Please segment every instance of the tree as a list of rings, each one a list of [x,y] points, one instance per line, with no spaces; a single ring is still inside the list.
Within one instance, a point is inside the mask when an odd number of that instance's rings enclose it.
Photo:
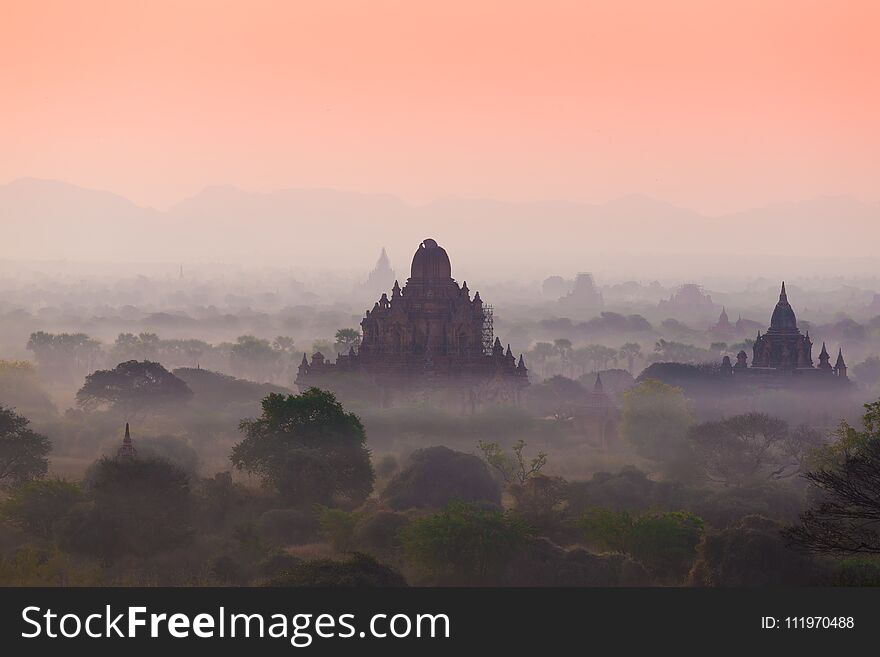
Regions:
[[[548,342],[537,342],[533,347],[532,351],[540,364],[542,378],[546,378],[546,361],[555,353],[553,344]]]
[[[148,556],[180,545],[191,536],[191,498],[189,477],[183,471],[165,460],[136,458],[113,459],[105,457],[95,463],[87,474],[85,485],[88,503],[77,506],[68,514],[59,530],[62,546],[71,551],[98,556],[107,564],[125,555]]]
[[[654,350],[656,354],[651,358],[656,362],[660,361],[697,364],[713,360],[718,356],[715,352],[708,350],[699,348],[693,345],[661,339],[656,342]]]
[[[618,351],[602,345],[594,344],[584,348],[587,361],[593,366],[592,369],[597,370],[607,369],[609,362],[617,362],[618,356]]]
[[[815,505],[801,516],[801,523],[785,531],[790,542],[813,552],[845,555],[866,554],[880,554],[880,401],[865,405],[861,429],[854,428],[844,422],[838,430],[838,444],[835,449],[827,449],[820,468],[808,473],[804,476],[816,489],[819,498]]]
[[[860,382],[870,386],[876,385],[880,380],[880,357],[872,356],[867,358],[862,362],[856,365],[852,368],[852,372],[855,378]]]
[[[762,479],[783,479],[797,474],[806,456],[806,448],[816,447],[817,434],[802,426],[792,435],[786,421],[761,413],[749,413],[718,420],[701,423],[691,428],[688,435],[700,466],[708,479],[726,485],[739,486]]]
[[[564,420],[572,418],[577,410],[582,407],[587,396],[586,388],[578,382],[560,375],[556,375],[539,384],[530,386],[526,394],[526,402],[540,417],[550,417],[557,420]]]
[[[287,336],[277,336],[271,346],[276,350],[292,355],[296,353],[296,348],[294,338]]]
[[[559,354],[561,362],[561,374],[565,376],[566,368],[572,347],[572,341],[564,338],[554,339],[553,344],[555,352]]]
[[[361,341],[361,336],[360,332],[353,328],[343,328],[336,331],[335,338],[335,348],[338,353],[348,353],[351,348],[357,350]]]
[[[496,510],[488,510],[473,504],[453,501],[441,512],[415,520],[404,529],[402,536],[405,554],[414,562],[432,574],[460,582],[486,578],[500,571],[516,550],[524,545],[531,534],[530,530],[517,515]]]
[[[44,387],[33,364],[27,361],[16,361],[0,360],[0,397],[6,405],[31,418],[55,418],[57,410],[49,394]]]
[[[127,413],[135,413],[149,409],[154,410],[167,406],[171,406],[186,403],[193,395],[187,384],[167,370],[160,363],[132,360],[121,363],[111,370],[98,370],[87,376],[83,385],[76,394],[76,401],[79,406],[86,409],[92,409],[102,405],[108,405]]]
[[[83,333],[69,333],[53,334],[42,331],[38,331],[30,335],[26,348],[33,352],[40,368],[64,379],[82,376],[91,371],[101,356],[101,346],[100,342]]]
[[[523,455],[523,451],[526,444],[523,440],[519,440],[512,446],[512,455],[505,453],[497,443],[490,443],[479,441],[478,445],[487,463],[499,473],[507,485],[524,485],[528,480],[537,476],[546,464],[547,460],[547,453],[539,452],[536,457],[527,462]]]
[[[230,350],[231,364],[236,372],[251,380],[257,381],[264,380],[272,380],[276,378],[282,365],[282,351],[274,347],[268,340],[257,338],[251,334],[238,337]]]
[[[338,496],[358,503],[364,500],[372,490],[374,479],[364,427],[356,415],[345,410],[332,393],[311,387],[300,395],[269,394],[262,402],[262,415],[259,419],[241,421],[240,428],[246,437],[232,448],[231,460],[237,468],[259,475],[285,499],[295,504],[330,503]]]
[[[619,350],[619,357],[626,360],[627,364],[627,369],[632,375],[634,368],[634,362],[636,358],[641,358],[642,354],[641,349],[641,345],[637,343],[629,342],[621,346]]]
[[[36,536],[47,539],[51,537],[56,522],[65,516],[84,497],[80,485],[60,479],[32,480],[16,488],[7,500],[0,505],[0,514],[22,529]]]
[[[29,420],[0,405],[0,488],[9,488],[36,479],[44,477],[48,470],[48,455],[51,450],[51,443],[47,437],[28,428]]]
[[[161,340],[157,334],[148,332],[142,332],[137,335],[125,332],[118,335],[110,353],[111,362],[122,362],[130,360],[148,360],[153,361],[159,358]]]
[[[621,429],[622,435],[632,443],[641,456],[657,461],[675,461],[688,456],[687,432],[693,421],[686,399],[681,389],[650,379],[642,382],[634,388],[624,394]]]

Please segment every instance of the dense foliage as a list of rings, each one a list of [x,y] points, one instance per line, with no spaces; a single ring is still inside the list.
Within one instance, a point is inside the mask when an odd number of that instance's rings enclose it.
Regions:
[[[305,505],[316,503],[329,504],[340,497],[355,503],[362,502],[372,491],[374,476],[366,443],[366,433],[360,420],[355,414],[345,411],[332,393],[315,388],[311,388],[300,395],[271,394],[262,401],[262,417],[240,422],[245,438],[233,447],[231,461],[237,468],[260,475],[264,481],[290,503]]]

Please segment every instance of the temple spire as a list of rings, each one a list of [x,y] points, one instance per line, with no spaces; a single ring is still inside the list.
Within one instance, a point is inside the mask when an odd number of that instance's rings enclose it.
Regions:
[[[603,392],[604,387],[601,379],[601,375],[597,372],[596,380],[594,386],[594,392]]]
[[[836,374],[840,379],[847,380],[847,367],[844,361],[842,354],[842,349],[839,349],[837,360],[835,365],[834,370]]]
[[[124,437],[121,445],[117,451],[117,459],[123,459],[132,458],[137,456],[137,451],[134,446],[131,438],[129,425],[126,421]]]
[[[785,282],[783,281],[782,283],[780,295],[780,302],[787,302],[787,296],[785,286]]]

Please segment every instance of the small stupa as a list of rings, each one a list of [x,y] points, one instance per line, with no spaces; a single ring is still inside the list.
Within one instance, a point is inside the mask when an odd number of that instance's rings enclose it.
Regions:
[[[137,457],[137,451],[134,446],[130,434],[129,422],[125,424],[125,432],[122,444],[117,451],[117,459],[133,458]]]

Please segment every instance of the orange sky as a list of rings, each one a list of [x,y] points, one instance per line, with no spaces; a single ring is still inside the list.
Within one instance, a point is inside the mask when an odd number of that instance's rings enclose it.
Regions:
[[[23,176],[52,178],[122,193],[139,203],[163,207],[210,184],[228,183],[255,190],[316,186],[395,194],[418,202],[449,194],[514,200],[548,198],[599,201],[631,192],[645,193],[703,211],[720,212],[776,201],[844,193],[875,202],[880,174],[880,3],[875,0],[715,0],[495,1],[340,0],[271,2],[123,1],[4,2],[0,28],[0,183]]]

